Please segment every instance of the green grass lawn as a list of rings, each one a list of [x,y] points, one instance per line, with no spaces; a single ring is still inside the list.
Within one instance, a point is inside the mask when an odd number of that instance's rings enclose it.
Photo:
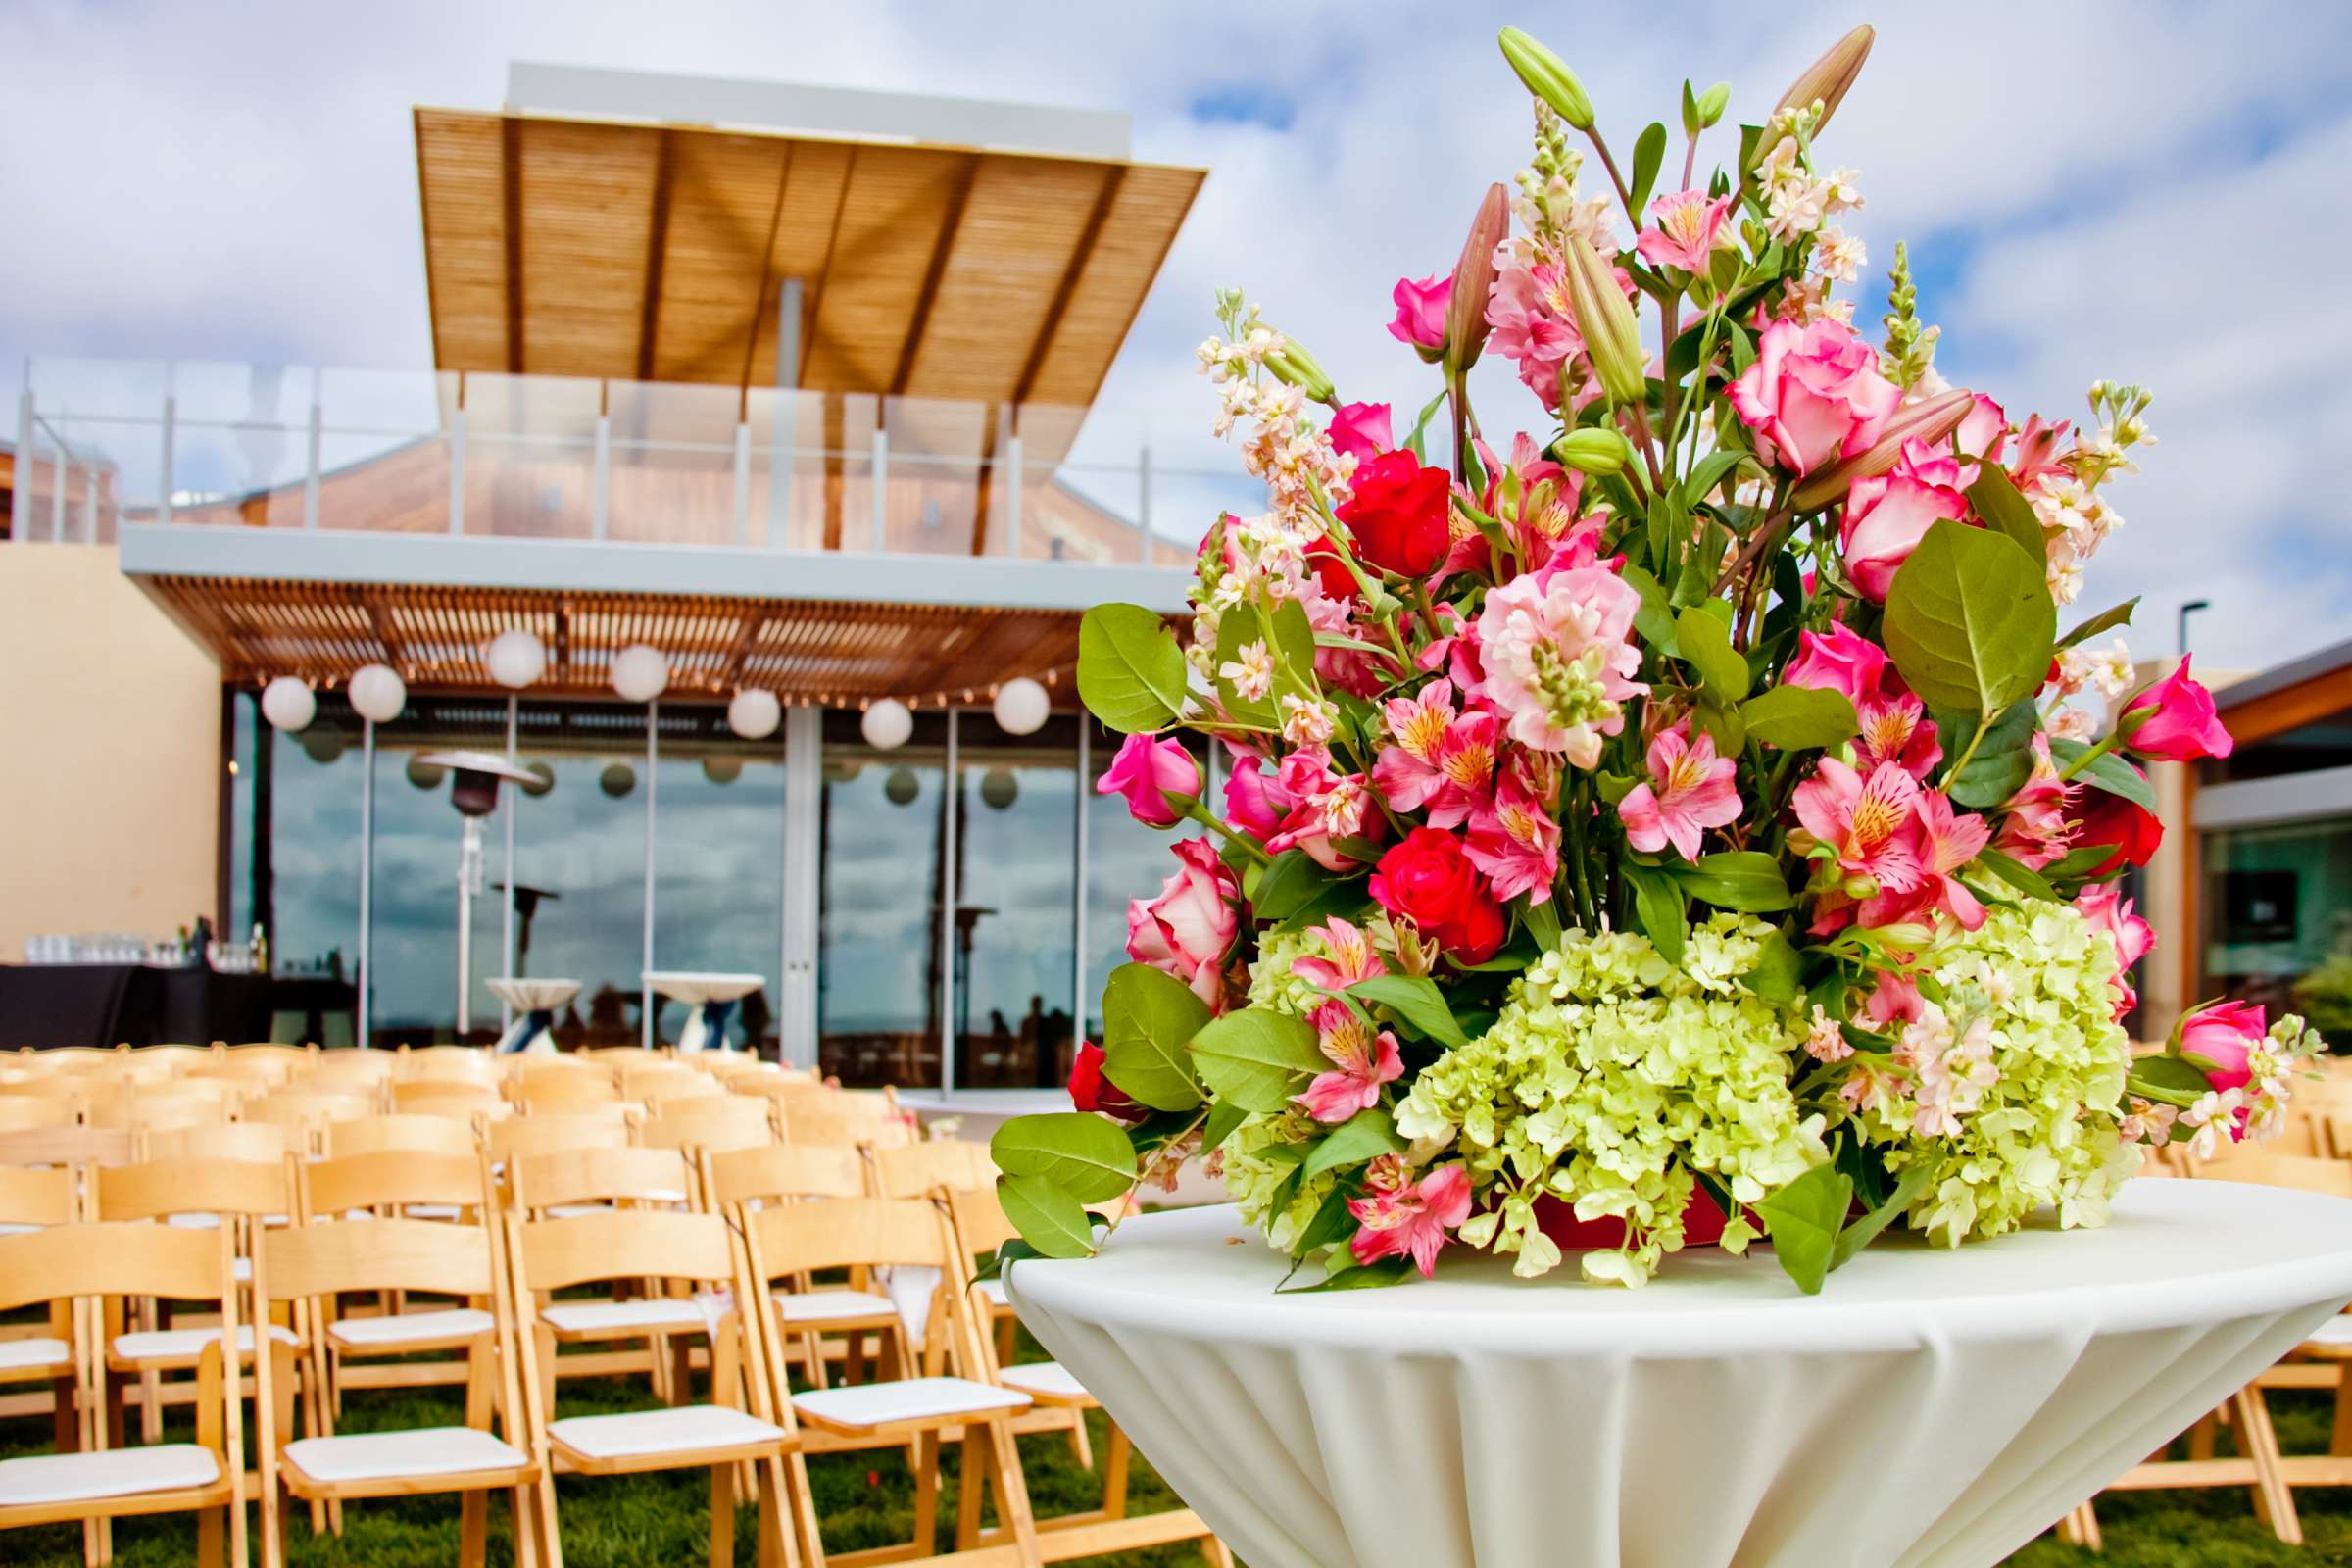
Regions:
[[[2113,1495],[2099,1507],[2107,1550],[2102,1559],[2044,1537],[2012,1559],[2015,1568],[2248,1568],[2352,1566],[2352,1494],[2314,1490],[2297,1494],[2309,1545],[2282,1546],[2254,1518],[2244,1490]],[[708,1472],[687,1470],[609,1479],[564,1478],[558,1484],[565,1561],[577,1568],[623,1568],[703,1562],[707,1548]],[[304,1568],[443,1568],[456,1558],[458,1504],[448,1496],[348,1503],[344,1537],[312,1537],[299,1508],[291,1532],[291,1562]],[[878,1450],[870,1455],[822,1455],[808,1464],[827,1549],[844,1551],[904,1542],[911,1531],[911,1482],[899,1452]],[[1020,1440],[1032,1496],[1040,1516],[1084,1510],[1101,1500],[1097,1479],[1074,1464],[1066,1437],[1056,1434]],[[455,1424],[462,1418],[455,1390],[350,1394],[341,1430]],[[194,1545],[192,1515],[117,1523],[117,1560],[128,1568],[185,1564]],[[82,1562],[79,1528],[67,1525],[0,1536],[0,1561],[22,1568],[70,1568]],[[567,1415],[641,1408],[653,1403],[642,1379],[564,1381],[558,1413]],[[2320,1451],[2327,1442],[2328,1406],[2321,1395],[2274,1395],[2280,1439],[2289,1451]],[[1094,1559],[1120,1568],[1175,1568],[1203,1560],[1189,1544]],[[1131,1508],[1140,1513],[1176,1505],[1171,1494],[1139,1455],[1133,1474]],[[0,1455],[43,1450],[49,1426],[45,1418],[0,1424]],[[491,1503],[491,1563],[511,1561],[512,1536],[503,1495]],[[956,1482],[952,1457],[938,1546],[952,1546]],[[737,1561],[755,1561],[751,1511],[739,1515]],[[1099,1413],[1093,1437],[1099,1463],[1104,1441]]]

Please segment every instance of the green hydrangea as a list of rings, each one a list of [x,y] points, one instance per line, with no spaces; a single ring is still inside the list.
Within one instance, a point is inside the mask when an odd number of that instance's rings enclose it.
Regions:
[[[1308,1016],[1326,998],[1312,984],[1292,974],[1292,964],[1300,956],[1327,956],[1321,940],[1303,931],[1264,933],[1259,940],[1257,956],[1250,963],[1249,1004],[1296,1016]]]
[[[1789,1087],[1790,1064],[1805,1035],[1798,1012],[1749,993],[1739,979],[1760,959],[1769,928],[1751,916],[1718,913],[1690,931],[1682,965],[1669,964],[1645,937],[1632,932],[1569,935],[1511,984],[1498,1018],[1483,1037],[1445,1054],[1420,1073],[1396,1113],[1398,1131],[1412,1140],[1451,1141],[1494,1204],[1462,1229],[1463,1241],[1519,1256],[1515,1272],[1533,1276],[1555,1266],[1561,1254],[1536,1228],[1533,1204],[1546,1194],[1571,1203],[1580,1219],[1618,1216],[1629,1232],[1622,1250],[1585,1253],[1582,1272],[1590,1279],[1637,1285],[1650,1277],[1662,1256],[1684,1245],[1682,1218],[1698,1171],[1714,1176],[1741,1203],[1753,1203],[1827,1158],[1819,1116],[1803,1116]],[[1724,1240],[1736,1251],[1754,1234],[1737,1219]]]
[[[1304,1181],[1293,1181],[1324,1130],[1302,1113],[1294,1111],[1271,1116],[1251,1115],[1230,1134],[1220,1148],[1223,1183],[1245,1219],[1261,1229],[1275,1248],[1290,1252],[1341,1178],[1337,1171],[1326,1171]]]
[[[1845,1063],[1845,1103],[1865,1141],[1885,1149],[1887,1167],[1899,1173],[1931,1160],[1936,1172],[1911,1208],[1908,1221],[1942,1246],[2012,1231],[2034,1209],[2050,1203],[2064,1227],[2104,1223],[2114,1193],[2139,1167],[2139,1149],[2119,1134],[2131,1042],[2113,1016],[2115,946],[2069,905],[2032,900],[1994,907],[1975,933],[1948,927],[1924,956],[1919,978],[1928,1016],[1904,1029],[1893,1055],[1861,1054]],[[1944,1120],[1936,1107],[1947,1095],[1939,1069],[1961,1042],[1974,1054],[1965,1086]]]

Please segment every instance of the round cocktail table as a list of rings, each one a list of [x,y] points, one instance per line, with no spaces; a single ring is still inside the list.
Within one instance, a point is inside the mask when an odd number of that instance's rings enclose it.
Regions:
[[[1020,1261],[1006,1272],[1010,1297],[1033,1333],[1107,1408],[1189,1505],[1252,1568],[1983,1568],[2006,1555],[2215,1406],[2352,1298],[2352,1201],[2220,1182],[2141,1179],[2126,1187],[2105,1229],[2060,1233],[2053,1222],[1949,1252],[1892,1234],[1833,1275],[1820,1297],[1802,1298],[1768,1254],[1678,1253],[1644,1290],[1582,1285],[1572,1263],[1545,1281],[1515,1281],[1501,1263],[1447,1248],[1437,1278],[1383,1290],[1277,1296],[1286,1263],[1227,1206],[1131,1218],[1096,1259]]]
[[[646,971],[644,981],[657,994],[693,1004],[681,1031],[677,1049],[680,1054],[693,1054],[706,1049],[727,1049],[726,1029],[735,1002],[765,985],[764,975],[746,973],[711,973],[677,971]]]
[[[554,1054],[557,1050],[552,1031],[556,1011],[569,1004],[581,988],[581,982],[573,979],[527,977],[494,977],[483,982],[496,996],[518,1015],[494,1049],[497,1054]]]

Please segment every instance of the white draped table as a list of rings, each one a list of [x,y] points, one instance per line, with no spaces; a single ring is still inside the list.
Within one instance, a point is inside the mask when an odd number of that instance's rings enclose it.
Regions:
[[[1006,1272],[1010,1296],[1030,1330],[1113,1414],[1175,1490],[1251,1568],[1974,1568],[1996,1563],[2241,1386],[2352,1298],[2352,1201],[2226,1183],[2144,1179],[2129,1184],[2107,1229],[2060,1233],[2052,1223],[1951,1252],[1890,1235],[1804,1298],[1761,1248],[1743,1260],[1711,1250],[1669,1257],[1660,1278],[1639,1292],[1580,1284],[1573,1258],[1546,1281],[1514,1281],[1500,1264],[1448,1247],[1436,1280],[1381,1290],[1275,1296],[1285,1263],[1227,1207],[1140,1215],[1093,1260],[1022,1260]]]
[[[694,1054],[706,1049],[727,1049],[725,1033],[734,1003],[764,986],[764,975],[749,973],[667,971],[646,971],[642,977],[649,988],[661,996],[691,1004],[677,1047],[679,1054]]]
[[[551,1031],[555,1012],[569,1004],[582,987],[576,979],[528,977],[493,977],[484,983],[517,1016],[495,1048],[497,1054],[552,1054],[558,1051]]]

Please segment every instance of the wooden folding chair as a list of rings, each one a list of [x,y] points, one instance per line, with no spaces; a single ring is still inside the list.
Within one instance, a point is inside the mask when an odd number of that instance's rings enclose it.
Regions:
[[[902,1120],[840,1106],[829,1102],[808,1102],[801,1097],[786,1097],[778,1101],[779,1118],[786,1144],[817,1147],[854,1148],[897,1147],[914,1143],[913,1130]]]
[[[554,1474],[606,1475],[705,1466],[710,1471],[710,1562],[732,1564],[736,1465],[756,1467],[760,1562],[799,1562],[784,1517],[788,1506],[806,1512],[805,1492],[796,1507],[782,1460],[792,1433],[769,1418],[769,1394],[758,1364],[758,1345],[739,1320],[735,1302],[752,1298],[725,1222],[711,1215],[661,1211],[612,1211],[573,1219],[531,1222],[507,1216],[507,1250],[523,1373],[522,1392],[540,1463],[538,1539],[557,1541]],[[651,1279],[694,1289],[710,1351],[710,1400],[650,1410],[581,1417],[554,1418],[556,1339],[536,1304],[543,1296],[586,1283]]]
[[[325,1137],[325,1156],[333,1159],[361,1153],[401,1151],[471,1157],[479,1142],[471,1118],[414,1112],[386,1112],[368,1117],[329,1124]]]
[[[389,1104],[392,1111],[451,1115],[470,1120],[474,1115],[503,1116],[513,1108],[494,1085],[454,1077],[395,1078],[389,1086]]]
[[[404,1046],[397,1054],[394,1070],[394,1081],[432,1081],[468,1083],[495,1087],[505,1072],[499,1057],[483,1048],[465,1046],[437,1046],[412,1050]]]
[[[845,1286],[817,1286],[808,1275],[796,1275],[776,1301],[789,1338],[796,1344],[807,1379],[819,1389],[828,1386],[828,1362],[843,1360],[846,1380],[854,1384],[864,1380],[867,1336],[875,1337],[877,1358],[888,1368],[910,1369],[917,1348],[906,1336],[905,1323],[890,1297],[872,1289],[863,1268],[852,1268]],[[861,1154],[856,1149],[771,1146],[730,1152],[705,1151],[701,1158],[702,1192],[709,1211],[723,1214],[779,1203],[866,1197],[870,1180]]]
[[[621,1097],[611,1076],[585,1064],[559,1067],[540,1067],[526,1070],[508,1082],[507,1091],[510,1101],[527,1113],[567,1112],[619,1104]]]
[[[79,1121],[82,1100],[71,1094],[49,1093],[12,1093],[0,1094],[0,1132],[71,1126]]]
[[[239,1099],[236,1085],[223,1081],[182,1076],[152,1087],[126,1084],[108,1093],[92,1096],[85,1107],[85,1120],[93,1126],[132,1130],[158,1130],[232,1120]]]
[[[0,1165],[40,1166],[111,1166],[130,1163],[136,1156],[135,1139],[127,1129],[73,1125],[0,1131]]]
[[[366,1119],[378,1113],[378,1104],[372,1095],[347,1095],[284,1089],[243,1102],[238,1113],[242,1121],[277,1124],[298,1132],[304,1141],[303,1153],[315,1153],[323,1149],[326,1129],[334,1123]]]
[[[78,1425],[76,1450],[0,1460],[0,1529],[68,1522],[85,1524],[85,1555],[104,1561],[113,1518],[181,1511],[198,1513],[195,1561],[212,1568],[247,1562],[241,1404],[216,1336],[196,1359],[194,1442],[110,1447],[103,1443],[103,1306],[121,1298],[172,1298],[217,1304],[225,1336],[236,1333],[238,1306],[228,1234],[134,1223],[65,1225],[0,1239],[0,1312],[47,1303],[55,1321],[71,1324]]]
[[[393,1077],[397,1061],[393,1053],[370,1049],[342,1049],[319,1052],[298,1074],[293,1086],[310,1092],[358,1093],[374,1098]]]
[[[238,1161],[275,1165],[307,1152],[299,1130],[267,1122],[233,1122],[151,1131],[139,1136],[140,1161],[191,1159]]]
[[[974,1188],[993,1190],[999,1173],[986,1145],[950,1139],[873,1150],[868,1155],[870,1189],[876,1197],[902,1199],[927,1197],[946,1189]],[[1018,1323],[999,1278],[982,1282],[972,1304],[983,1335],[993,1339],[999,1360],[1009,1364],[1014,1358]],[[1079,1423],[1074,1449],[1082,1465],[1092,1465],[1085,1448],[1084,1424]]]
[[[714,1098],[658,1102],[658,1109],[638,1127],[638,1142],[645,1147],[692,1151],[705,1149],[719,1152],[769,1147],[775,1143],[773,1119],[768,1102],[751,1097],[722,1096]]]
[[[419,1356],[487,1343],[496,1329],[494,1293],[487,1290],[452,1293],[462,1299],[411,1309],[404,1289],[385,1287],[373,1315],[347,1314],[333,1298],[321,1299],[315,1343],[319,1349],[318,1374],[330,1410],[340,1412],[342,1392],[352,1388],[416,1387],[465,1382],[468,1374],[465,1363]],[[298,1170],[298,1200],[305,1226],[332,1223],[366,1226],[396,1217],[413,1222],[450,1223],[481,1229],[480,1246],[495,1250],[495,1233],[487,1224],[483,1170],[478,1154],[395,1148],[329,1157]],[[365,1231],[354,1245],[366,1245]]]
[[[278,1488],[318,1508],[350,1500],[456,1492],[462,1495],[459,1563],[477,1568],[485,1561],[488,1493],[505,1489],[513,1494],[517,1564],[550,1561],[535,1546],[538,1518],[530,1493],[542,1476],[522,1427],[510,1324],[489,1230],[387,1217],[372,1222],[309,1225],[265,1236],[256,1245],[254,1276],[257,1298],[267,1304],[318,1307],[350,1292],[416,1291],[494,1301],[491,1333],[466,1337],[465,1425],[338,1436],[323,1416],[300,1439],[293,1438],[295,1351],[277,1347],[256,1372],[265,1564],[282,1562],[284,1518]],[[488,1430],[495,1412],[503,1438]]]
[[[619,1098],[632,1102],[649,1102],[663,1099],[681,1099],[724,1093],[723,1087],[707,1074],[684,1062],[669,1060],[618,1067],[616,1074]]]
[[[624,1147],[570,1147],[538,1153],[514,1152],[506,1178],[511,1211],[528,1220],[570,1220],[627,1209],[679,1207],[693,1201],[694,1179],[687,1157],[677,1151]],[[704,1309],[684,1297],[661,1294],[651,1285],[639,1295],[600,1300],[567,1299],[540,1304],[540,1319],[557,1343],[569,1346],[644,1343],[643,1351],[564,1356],[555,1365],[562,1374],[572,1376],[650,1372],[657,1392],[674,1403],[691,1384],[691,1344],[705,1329]]]
[[[1014,1438],[1012,1420],[1033,1405],[1028,1394],[976,1379],[937,1375],[792,1394],[782,1348],[786,1324],[771,1310],[760,1324],[763,1362],[781,1419],[797,1425],[802,1452],[914,1445],[916,1492],[912,1540],[902,1546],[840,1556],[832,1561],[955,1562],[1035,1565],[1044,1561]],[[941,1208],[929,1201],[862,1198],[737,1210],[753,1291],[766,1297],[777,1280],[843,1267],[934,1269],[953,1279],[956,1244]],[[961,1499],[954,1552],[932,1553],[940,1489],[943,1439],[959,1434],[962,1440]],[[937,1292],[930,1311],[963,1366],[986,1364],[958,1291]],[[999,1528],[984,1535],[981,1531],[983,1491],[994,1496]],[[821,1556],[821,1544],[810,1544],[811,1561]]]
[[[0,1384],[48,1382],[60,1451],[75,1447],[74,1333],[71,1314],[65,1302],[52,1302],[48,1323],[17,1325],[0,1331]],[[83,1217],[79,1174],[70,1167],[24,1167],[0,1165],[0,1236],[24,1234],[72,1223]],[[11,1415],[38,1413],[40,1395],[12,1396],[0,1409]]]

